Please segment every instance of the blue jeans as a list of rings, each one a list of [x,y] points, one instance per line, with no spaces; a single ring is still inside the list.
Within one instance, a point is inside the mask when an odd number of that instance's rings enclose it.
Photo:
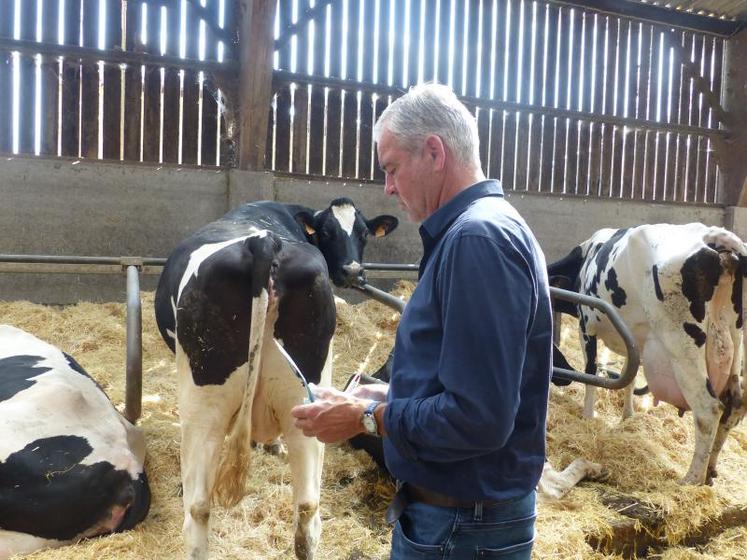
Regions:
[[[537,494],[533,491],[524,497],[506,501],[501,505],[482,509],[481,516],[478,508],[450,508],[433,506],[418,502],[409,503],[394,527],[390,560],[430,559],[453,560],[473,560],[483,558],[500,558],[506,560],[530,560],[534,537],[534,526],[536,517],[535,500]]]

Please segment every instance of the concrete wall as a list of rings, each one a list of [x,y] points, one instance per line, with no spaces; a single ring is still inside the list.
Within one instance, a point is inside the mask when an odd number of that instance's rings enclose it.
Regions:
[[[174,245],[191,232],[243,202],[262,199],[299,203],[319,209],[338,196],[349,196],[368,218],[384,213],[398,216],[401,225],[390,237],[370,241],[364,259],[379,262],[418,262],[421,252],[417,225],[407,221],[394,200],[384,196],[382,186],[340,182],[308,181],[257,173],[79,161],[58,159],[8,158],[0,159],[0,253],[102,256],[167,256]],[[661,204],[510,193],[506,196],[528,220],[550,261],[563,256],[571,247],[601,227],[617,227],[656,222],[684,223],[695,221],[728,227],[747,239],[747,209]],[[66,303],[82,300],[124,300],[125,278],[119,274],[52,274],[46,273],[0,272],[0,300],[26,299],[47,303]],[[143,289],[154,289],[158,269],[144,271]],[[0,270],[28,270],[24,267],[0,265]]]

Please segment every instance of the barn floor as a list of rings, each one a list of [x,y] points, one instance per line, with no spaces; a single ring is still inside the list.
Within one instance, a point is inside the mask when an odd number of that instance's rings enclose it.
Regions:
[[[548,441],[551,463],[562,468],[578,456],[604,464],[610,475],[604,483],[583,483],[560,502],[540,504],[535,559],[607,559],[627,557],[597,552],[589,543],[610,534],[614,525],[627,522],[621,514],[641,510],[661,520],[660,530],[668,540],[668,547],[650,551],[648,557],[666,560],[747,559],[747,526],[719,531],[696,547],[678,546],[698,526],[747,501],[747,423],[740,425],[727,441],[720,462],[720,475],[713,487],[681,487],[675,482],[684,474],[691,458],[693,445],[691,416],[679,419],[674,408],[664,405],[645,410],[646,398],[636,400],[637,414],[621,424],[622,395],[600,390],[595,421],[582,420],[583,388],[553,389],[549,419]],[[135,530],[29,556],[34,559],[119,560],[165,560],[183,557],[180,531],[182,518],[179,491],[179,428],[175,397],[175,370],[173,358],[160,338],[153,317],[153,293],[143,295],[144,411],[140,423],[148,442],[147,469],[154,497],[149,518]],[[338,560],[377,560],[387,558],[390,532],[382,517],[393,488],[364,454],[339,446],[327,446],[322,497],[323,529],[318,558]],[[115,404],[124,402],[125,308],[120,304],[81,304],[60,309],[20,302],[0,303],[1,320],[29,331],[69,352],[101,383]],[[292,558],[292,516],[289,466],[279,459],[257,450],[253,456],[253,474],[249,493],[240,506],[230,511],[215,507],[212,519],[211,559]],[[357,368],[372,372],[382,363],[391,347],[398,316],[374,301],[352,306],[338,301],[338,334],[335,344],[335,386],[340,387]],[[564,348],[581,362],[572,326],[564,329]]]

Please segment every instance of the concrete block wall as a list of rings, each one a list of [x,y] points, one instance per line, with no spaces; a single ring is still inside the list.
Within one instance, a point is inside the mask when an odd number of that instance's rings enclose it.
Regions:
[[[263,199],[299,203],[319,210],[336,197],[349,196],[368,218],[385,213],[399,217],[400,227],[387,238],[370,241],[364,260],[375,262],[418,262],[421,252],[418,225],[407,221],[394,200],[384,195],[382,186],[338,181],[311,181],[260,173],[84,161],[64,159],[6,158],[0,159],[0,253],[65,255],[165,257],[178,242],[193,231],[244,202]],[[659,222],[684,223],[696,221],[729,227],[747,240],[747,209],[647,203],[618,200],[587,199],[582,197],[508,193],[506,198],[515,205],[533,229],[549,261],[559,258],[597,229]],[[1,272],[9,268],[0,264],[0,300],[24,299],[44,303],[64,304],[79,301],[125,301],[125,279],[123,274],[35,274],[24,272]],[[146,270],[142,281],[143,289],[154,289],[159,269]]]

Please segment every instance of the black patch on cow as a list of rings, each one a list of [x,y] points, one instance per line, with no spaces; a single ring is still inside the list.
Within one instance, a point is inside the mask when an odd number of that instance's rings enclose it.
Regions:
[[[566,386],[572,382],[569,380],[555,375],[555,368],[574,370],[574,369],[567,360],[560,349],[556,344],[553,344],[552,362],[553,368],[553,374],[551,378],[552,383],[557,386]]]
[[[692,323],[684,322],[683,327],[684,331],[693,339],[698,347],[703,346],[706,341],[706,335],[700,327]]]
[[[46,359],[42,356],[24,355],[17,355],[0,359],[0,402],[11,398],[18,393],[30,387],[37,382],[31,379],[52,370],[50,367],[42,366],[36,366],[36,364]]]
[[[658,267],[655,263],[652,268],[652,276],[654,284],[655,292],[656,296],[659,301],[664,301],[664,296],[660,284],[658,276]]]
[[[616,231],[608,240],[601,244],[596,254],[592,257],[596,265],[596,271],[586,288],[586,293],[598,296],[598,288],[601,276],[607,267],[613,250],[618,242],[627,232],[629,228],[624,228]]]
[[[139,523],[144,520],[148,513],[151,502],[151,495],[148,478],[145,472],[141,472],[137,481],[132,481],[133,499],[130,507],[127,511],[118,528],[114,532],[120,532],[132,529]]]
[[[706,379],[706,388],[708,392],[714,399],[718,397],[717,396],[710,381],[710,379]]]
[[[585,358],[586,360],[585,373],[592,375],[596,375],[597,371],[597,364],[596,360],[597,356],[597,336],[588,336],[585,332],[583,334]]]
[[[570,253],[561,259],[547,266],[549,284],[550,286],[568,290],[578,291],[580,272],[584,262],[583,252],[581,246],[576,246]],[[578,306],[574,303],[557,298],[553,298],[552,303],[554,311],[578,317]],[[423,261],[421,261],[421,275],[422,273]]]
[[[718,253],[710,249],[703,248],[686,259],[681,270],[683,295],[690,301],[690,310],[692,315],[699,323],[705,319],[705,305],[712,297],[719,280],[722,270]]]
[[[114,505],[128,505],[132,503],[135,493],[132,480],[127,471],[115,469],[109,462],[99,462],[89,466],[80,464],[93,450],[85,438],[78,436],[57,436],[33,441],[20,450],[9,455],[5,462],[0,463],[0,526],[5,530],[21,532],[48,539],[67,540],[72,539],[103,521]]]
[[[612,267],[608,273],[607,278],[605,281],[605,287],[611,292],[611,300],[614,305],[619,308],[623,307],[626,302],[626,292],[618,285],[616,270]]]
[[[737,316],[736,323],[736,328],[741,329],[743,325],[743,308],[742,304],[743,276],[742,271],[744,264],[744,257],[740,256],[740,269],[737,274],[734,275],[734,281],[732,287],[731,299],[734,311]]]

